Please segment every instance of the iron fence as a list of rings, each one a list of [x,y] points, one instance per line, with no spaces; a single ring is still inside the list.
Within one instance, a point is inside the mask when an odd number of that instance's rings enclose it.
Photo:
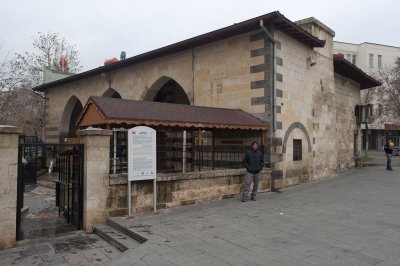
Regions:
[[[110,172],[111,174],[122,173],[127,173],[127,161],[128,155],[127,134],[127,130],[123,129],[114,129],[112,135],[110,139]]]
[[[83,200],[83,144],[65,144],[64,147],[65,151],[59,154],[57,162],[57,166],[59,174],[59,178],[56,184],[56,197],[57,205],[59,208],[59,216],[63,215],[68,224],[72,224],[77,229],[81,229],[83,216],[82,208]]]
[[[21,240],[23,237],[21,229],[21,210],[24,205],[24,190],[26,184],[33,180],[36,182],[36,170],[28,161],[32,162],[41,158],[42,162],[41,166],[44,170],[48,167],[59,174],[56,186],[56,204],[59,208],[59,214],[65,217],[68,224],[72,224],[77,229],[82,229],[82,220],[83,214],[82,210],[83,196],[83,169],[84,165],[83,156],[83,144],[58,144],[26,143],[24,144],[19,144],[18,155],[17,201],[16,218],[16,234],[17,240]]]
[[[157,172],[187,172],[202,171],[222,169],[237,169],[243,167],[243,157],[245,152],[249,149],[253,141],[261,142],[261,136],[259,131],[243,130],[216,130],[212,131],[182,130],[166,128],[157,128],[157,145],[156,149],[157,163]],[[128,152],[127,139],[127,131],[120,129],[114,131],[110,144],[110,174],[127,173],[127,156]],[[264,145],[259,147],[264,153]]]
[[[19,139],[19,143],[22,144],[37,144],[42,143],[42,140],[40,136],[30,136],[20,135]]]
[[[41,144],[26,144],[22,146],[22,163],[28,167],[32,168],[36,171],[47,168],[46,167],[46,162],[45,145]]]

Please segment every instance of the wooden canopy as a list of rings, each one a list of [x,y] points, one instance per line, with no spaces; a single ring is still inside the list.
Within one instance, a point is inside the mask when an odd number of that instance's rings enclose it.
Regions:
[[[200,128],[204,129],[221,128],[233,129],[256,130],[267,130],[268,124],[252,115],[239,109],[231,109],[195,106],[176,104],[130,100],[102,97],[95,97],[90,97],[77,121],[77,126],[81,128],[90,126],[94,126],[106,128],[113,126],[135,126],[139,125],[190,128]]]

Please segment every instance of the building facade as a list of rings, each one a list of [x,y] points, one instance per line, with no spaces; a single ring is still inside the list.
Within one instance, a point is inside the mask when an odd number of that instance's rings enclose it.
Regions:
[[[354,64],[365,72],[374,77],[379,78],[379,72],[393,67],[395,62],[400,56],[400,47],[365,42],[358,44],[334,41],[334,52],[343,54],[348,61]],[[396,146],[400,146],[400,121],[393,120],[387,121],[382,117],[382,106],[378,103],[378,99],[374,98],[367,103],[373,104],[374,108],[373,121],[368,127],[368,149],[382,149],[385,143],[387,138],[391,138],[395,142]],[[365,149],[367,145],[366,144],[367,132],[364,127],[363,132],[363,148]]]
[[[39,86],[34,89],[45,93],[47,101],[46,120],[46,142],[56,142],[76,136],[76,121],[84,106],[91,96],[100,96],[145,101],[152,101],[201,106],[240,109],[255,116],[269,124],[266,150],[267,166],[271,168],[274,185],[279,188],[326,177],[334,173],[340,168],[352,166],[360,151],[360,129],[355,116],[354,106],[361,103],[360,90],[379,85],[378,82],[342,58],[334,56],[333,43],[334,31],[314,18],[307,19],[293,23],[277,11],[140,55]]]
[[[370,75],[377,75],[380,71],[393,66],[397,58],[400,57],[400,47],[391,46],[387,45],[364,42],[360,44],[356,44],[343,42],[334,41],[334,53],[342,53],[348,61],[354,64],[365,72]]]

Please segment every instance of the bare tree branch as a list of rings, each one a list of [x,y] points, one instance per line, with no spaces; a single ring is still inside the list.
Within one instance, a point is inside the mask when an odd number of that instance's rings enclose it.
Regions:
[[[75,46],[66,42],[66,40],[57,33],[50,32],[44,33],[39,33],[33,40],[34,52],[21,54],[17,53],[11,60],[0,60],[0,124],[9,124],[18,126],[24,128],[29,127],[35,131],[39,131],[44,125],[43,116],[44,112],[43,95],[39,95],[33,92],[32,88],[41,84],[43,79],[43,69],[58,70],[58,62],[61,58],[65,58],[68,62],[69,71],[77,73],[81,70],[79,59],[79,54]]]
[[[382,85],[374,90],[372,94],[372,98],[378,103],[381,108],[381,122],[400,122],[400,58],[397,58],[393,67],[385,69],[379,72],[377,79],[381,81]]]

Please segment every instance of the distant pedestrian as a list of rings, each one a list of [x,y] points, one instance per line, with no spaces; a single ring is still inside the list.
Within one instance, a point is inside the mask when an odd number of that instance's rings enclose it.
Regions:
[[[386,158],[387,156],[387,170],[393,170],[392,167],[392,158],[394,143],[389,139],[386,143],[384,147]]]
[[[262,153],[258,148],[257,142],[252,142],[251,149],[246,152],[244,158],[243,162],[246,169],[245,182],[244,189],[242,197],[242,202],[248,201],[247,200],[250,185],[253,180],[253,187],[251,195],[251,200],[256,201],[256,194],[258,189],[259,179],[259,172],[263,169],[264,165],[264,157]]]

